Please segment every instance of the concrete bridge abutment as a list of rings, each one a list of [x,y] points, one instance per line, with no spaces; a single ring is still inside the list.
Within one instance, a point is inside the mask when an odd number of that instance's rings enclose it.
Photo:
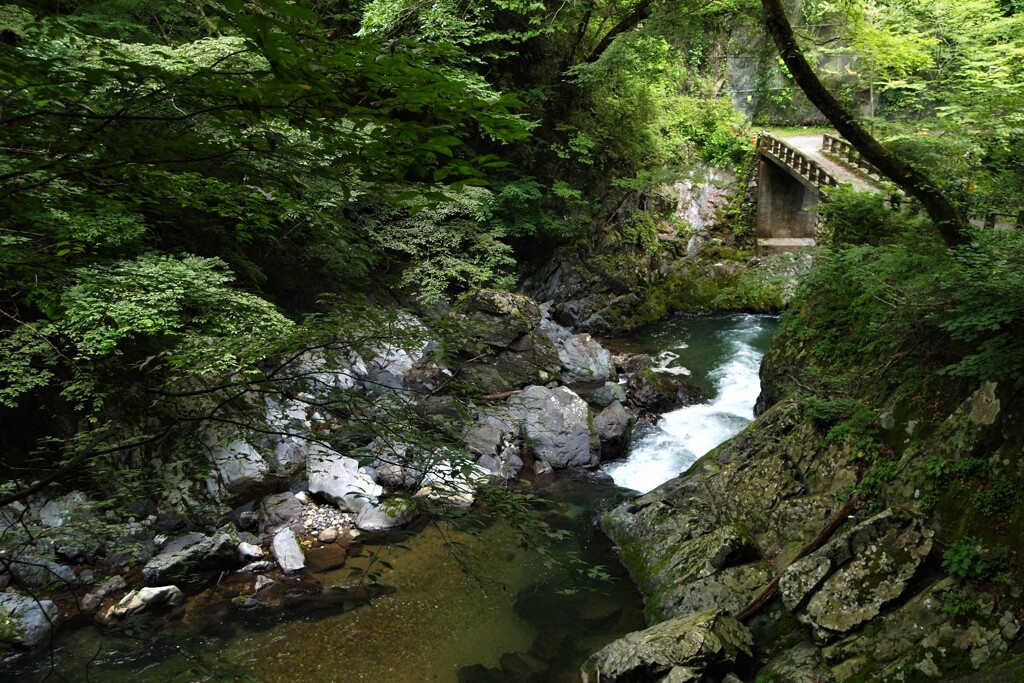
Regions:
[[[758,195],[756,229],[758,239],[814,239],[818,222],[818,214],[812,209],[819,203],[819,190],[793,177],[791,173],[767,157],[760,156],[758,172]]]

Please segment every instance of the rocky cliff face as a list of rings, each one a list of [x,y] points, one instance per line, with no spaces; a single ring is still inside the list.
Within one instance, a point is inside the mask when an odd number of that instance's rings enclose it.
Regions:
[[[674,663],[665,650],[646,654],[651,681],[755,680],[759,682],[946,681],[997,665],[1000,677],[969,680],[1022,680],[1024,668],[1013,655],[1021,649],[1019,540],[1024,503],[999,497],[1007,482],[1019,482],[1023,460],[1014,388],[984,384],[946,415],[897,388],[878,409],[882,448],[870,463],[855,438],[841,438],[807,410],[801,392],[781,381],[797,366],[776,348],[763,375],[767,382],[761,416],[744,432],[700,460],[688,472],[604,516],[603,524],[645,597],[647,623],[658,625],[693,619],[715,610],[739,616],[751,639],[752,660],[739,658],[729,674],[718,652],[696,665],[692,656]],[[620,641],[588,664],[610,662]],[[637,680],[608,671],[602,681]],[[701,667],[714,665],[715,677],[708,678]]]
[[[539,301],[551,302],[550,315],[560,323],[579,330],[600,334],[626,329],[654,321],[675,310],[691,312],[709,310],[711,300],[743,269],[738,261],[720,258],[721,253],[736,256],[735,237],[723,220],[730,204],[738,200],[736,174],[731,170],[698,166],[685,178],[648,196],[628,194],[603,226],[596,227],[590,244],[582,251],[575,245],[559,248],[533,270],[522,284],[522,290]]]

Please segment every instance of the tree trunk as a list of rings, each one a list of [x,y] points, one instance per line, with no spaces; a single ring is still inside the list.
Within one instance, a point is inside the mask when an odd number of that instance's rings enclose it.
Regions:
[[[762,0],[766,26],[793,78],[807,97],[844,137],[870,162],[908,194],[916,198],[922,205],[948,246],[957,246],[967,243],[966,222],[956,208],[927,176],[908,165],[880,143],[862,126],[853,117],[823,85],[806,59],[796,40],[780,0]]]

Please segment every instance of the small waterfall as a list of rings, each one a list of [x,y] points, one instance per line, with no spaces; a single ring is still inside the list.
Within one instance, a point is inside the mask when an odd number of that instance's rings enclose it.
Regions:
[[[709,403],[690,406],[664,414],[657,425],[633,444],[626,460],[608,464],[604,469],[614,480],[617,485],[643,492],[647,492],[684,471],[699,458],[743,429],[753,418],[753,408],[760,389],[758,370],[763,353],[753,343],[765,330],[765,317],[742,315],[734,326],[720,330],[716,336],[723,345],[726,359],[707,375],[716,390],[716,395]],[[685,363],[685,353],[680,353],[680,361]],[[677,349],[685,351],[685,343]]]

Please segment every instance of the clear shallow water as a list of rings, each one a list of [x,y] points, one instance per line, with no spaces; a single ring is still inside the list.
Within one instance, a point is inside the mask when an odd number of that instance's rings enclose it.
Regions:
[[[619,344],[624,350],[647,353],[654,359],[656,371],[681,377],[701,388],[710,399],[708,403],[686,407],[663,415],[658,424],[635,440],[626,459],[603,467],[619,486],[642,492],[647,492],[684,471],[700,457],[740,431],[753,419],[753,408],[760,390],[758,372],[761,360],[777,324],[775,316],[731,314],[677,318],[657,324]]]
[[[204,594],[190,597],[188,612],[169,627],[140,638],[104,635],[96,628],[64,628],[56,640],[52,663],[64,680],[135,683],[220,680],[277,682],[314,681],[404,683],[488,680],[482,670],[516,665],[517,657],[549,667],[543,681],[558,683],[578,680],[577,668],[588,655],[621,635],[643,627],[642,606],[638,593],[595,524],[600,513],[626,499],[630,492],[584,475],[566,474],[535,491],[553,502],[536,512],[553,527],[569,531],[569,541],[553,550],[561,558],[573,552],[590,565],[604,564],[612,580],[598,581],[563,566],[548,567],[536,551],[523,548],[506,524],[498,522],[470,534],[432,525],[400,538],[387,538],[368,545],[392,568],[383,568],[379,580],[389,591],[363,606],[337,605],[308,614],[286,609],[271,617],[250,617]],[[350,559],[344,567],[315,573],[326,589],[353,585],[352,569],[366,566],[366,559]],[[45,654],[15,678],[21,681],[62,680],[52,674]],[[445,544],[459,543],[468,563],[464,566],[445,552]]]

